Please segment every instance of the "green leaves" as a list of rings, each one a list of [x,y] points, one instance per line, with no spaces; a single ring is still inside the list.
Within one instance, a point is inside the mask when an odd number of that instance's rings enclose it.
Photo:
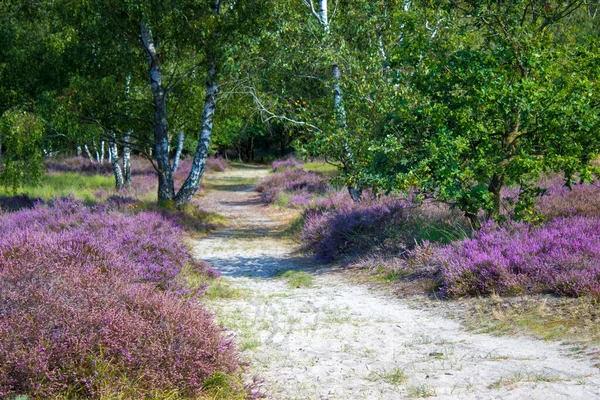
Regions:
[[[5,112],[0,118],[0,141],[5,149],[0,160],[0,185],[10,188],[15,193],[20,186],[27,184],[37,184],[43,175],[42,141],[44,134],[44,127],[41,121],[34,114],[18,109]]]

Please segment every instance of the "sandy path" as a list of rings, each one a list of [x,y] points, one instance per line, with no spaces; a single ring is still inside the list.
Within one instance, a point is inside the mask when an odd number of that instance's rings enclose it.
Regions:
[[[217,266],[232,284],[244,292],[241,298],[215,300],[208,305],[216,311],[222,324],[234,331],[243,354],[251,364],[251,372],[265,380],[269,399],[398,399],[414,397],[427,397],[444,399],[600,399],[600,373],[591,360],[576,357],[569,346],[524,338],[495,337],[466,332],[457,322],[442,315],[438,311],[416,309],[403,300],[349,281],[341,273],[331,270],[315,270],[312,261],[292,256],[292,245],[278,239],[276,233],[281,227],[275,211],[261,206],[251,185],[222,184],[207,194],[202,201],[203,207],[231,217],[231,226],[193,244],[195,254]],[[272,278],[274,270],[301,269],[315,273],[315,287],[290,289],[284,281]],[[238,169],[207,178],[221,180],[264,176],[268,170],[255,168]]]

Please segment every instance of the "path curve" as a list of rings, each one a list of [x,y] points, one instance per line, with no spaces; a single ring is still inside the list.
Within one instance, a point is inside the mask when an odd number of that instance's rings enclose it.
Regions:
[[[432,310],[415,309],[406,301],[349,281],[338,271],[319,268],[312,261],[293,255],[293,244],[281,239],[278,234],[284,226],[281,222],[282,213],[260,205],[259,197],[250,184],[239,184],[240,180],[266,176],[268,169],[247,166],[207,177],[208,184],[215,183],[202,200],[202,208],[228,216],[231,222],[229,226],[193,243],[194,255],[212,263],[244,296],[208,302],[222,324],[234,332],[244,356],[251,364],[251,373],[265,380],[269,399],[398,399],[421,397],[442,399],[600,399],[600,373],[591,360],[578,357],[564,345],[521,337],[497,337],[466,332],[459,323]],[[285,282],[273,276],[276,270],[307,270],[315,275],[315,286],[307,288],[289,288]]]

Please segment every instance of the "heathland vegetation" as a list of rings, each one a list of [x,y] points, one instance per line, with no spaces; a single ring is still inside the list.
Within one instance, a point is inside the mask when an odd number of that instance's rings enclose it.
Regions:
[[[79,0],[0,1],[0,397],[26,395],[36,398],[242,398],[256,395],[255,387],[244,378],[245,364],[229,334],[217,324],[203,302],[222,288],[217,270],[192,256],[185,242],[229,223],[223,215],[201,211],[205,171],[226,171],[230,162],[272,162],[272,172],[255,187],[263,204],[290,210],[298,216],[286,232],[294,235],[300,251],[313,255],[318,265],[336,264],[372,272],[375,276],[444,299],[486,296],[548,296],[600,300],[600,97],[600,5],[592,1],[482,0],[391,1],[263,0],[121,0],[98,2]],[[312,277],[299,272],[281,272],[291,287],[311,287]]]

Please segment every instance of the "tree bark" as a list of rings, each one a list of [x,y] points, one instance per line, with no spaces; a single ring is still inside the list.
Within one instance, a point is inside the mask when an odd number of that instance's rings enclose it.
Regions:
[[[114,132],[110,134],[112,137],[110,141],[108,150],[115,178],[115,186],[117,191],[123,190],[124,186],[124,180],[121,168],[119,164],[118,151],[117,142],[116,144],[115,136]]]
[[[84,148],[85,152],[87,155],[91,163],[94,163],[94,160],[87,144],[84,144]]]
[[[92,144],[94,149],[95,155],[95,159],[97,163],[100,163],[100,157],[98,148],[95,141],[93,139]]]
[[[206,166],[206,160],[212,132],[214,115],[216,108],[218,89],[217,77],[216,40],[220,35],[218,28],[214,33],[211,41],[206,51],[208,63],[207,73],[205,85],[205,98],[201,126],[200,135],[189,175],[175,197],[175,202],[179,206],[189,203],[199,188]],[[219,17],[221,13],[221,0],[213,0],[211,8],[215,16]]]
[[[128,131],[124,134],[123,155],[123,164],[124,186],[130,186],[132,181],[130,159],[131,153],[130,132]]]
[[[160,60],[156,45],[156,40],[151,35],[150,29],[144,23],[140,23],[140,34],[142,42],[147,58],[150,81],[153,95],[154,115],[154,157],[156,161],[158,177],[158,202],[167,202],[174,199],[174,184],[169,156],[169,146],[166,97],[166,90],[162,82],[162,73],[160,67]]]
[[[488,190],[492,196],[492,209],[488,210],[487,217],[494,219],[498,217],[500,213],[501,199],[501,190],[504,185],[505,177],[503,174],[494,174],[488,186]]]
[[[213,120],[216,107],[218,89],[217,82],[216,60],[213,58],[210,62],[207,73],[206,84],[206,93],[202,118],[202,124],[198,143],[192,164],[191,170],[188,177],[179,191],[175,199],[177,205],[183,205],[189,203],[200,186],[201,180],[205,171],[206,163],[213,125]]]
[[[344,130],[347,135],[347,117],[343,97],[343,93],[341,85],[341,71],[338,63],[334,62],[331,66],[331,71],[333,79],[332,87],[334,98],[334,111],[338,128]],[[318,10],[314,10],[312,1],[305,0],[305,3],[310,6],[312,11],[322,25],[326,35],[330,35],[330,22],[328,12],[328,4],[327,0],[319,0],[318,6]],[[354,157],[347,138],[344,142],[344,150],[346,153],[346,160],[344,163],[347,169],[351,169],[354,162]],[[348,185],[348,191],[354,202],[359,202],[361,195],[361,189],[355,185]]]
[[[104,163],[105,149],[105,141],[103,140],[101,141],[100,152],[100,156],[99,163],[103,164]]]
[[[173,173],[177,172],[182,151],[183,147],[184,138],[184,134],[181,130],[178,135],[178,139],[176,151],[173,162]]]

